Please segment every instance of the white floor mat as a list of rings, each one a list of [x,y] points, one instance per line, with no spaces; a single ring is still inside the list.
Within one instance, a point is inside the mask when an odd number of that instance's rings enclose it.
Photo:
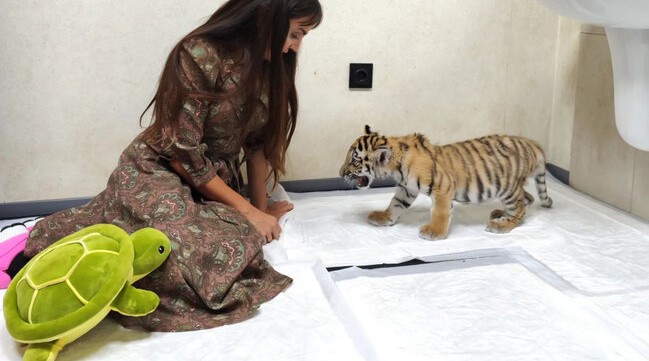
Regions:
[[[363,327],[380,360],[563,360],[567,361],[588,360],[642,360],[646,359],[618,331],[589,307],[564,294],[537,277],[520,263],[492,263],[498,258],[490,258],[487,262],[476,260],[453,261],[413,266],[373,270],[349,269],[333,272],[332,275]]]
[[[280,240],[264,246],[265,257],[280,271],[294,277],[294,285],[267,304],[250,320],[216,329],[184,333],[146,333],[127,330],[107,319],[81,339],[66,347],[57,360],[111,360],[132,359],[181,360],[473,360],[649,360],[649,224],[576,191],[550,178],[548,182],[549,194],[555,201],[551,210],[534,204],[530,207],[523,223],[509,234],[497,235],[483,231],[491,210],[499,204],[456,205],[448,239],[433,242],[418,238],[418,228],[428,220],[430,201],[421,195],[397,225],[390,227],[374,227],[365,220],[368,212],[385,208],[393,194],[393,188],[296,194],[289,194],[296,208],[282,219],[283,232]],[[0,360],[20,360],[24,349],[11,340],[3,327],[0,331]],[[430,262],[421,265],[365,269],[353,267],[327,273],[325,267],[362,266],[398,263],[414,259]]]
[[[287,290],[263,305],[255,316],[244,322],[202,331],[171,333],[149,333],[125,329],[112,320],[107,319],[76,341],[66,346],[58,356],[56,361],[87,360],[159,360],[229,360],[364,360],[359,351],[363,346],[363,341],[354,335],[353,323],[343,316],[349,314],[341,307],[337,291],[322,264],[313,262],[277,265],[275,269],[292,277],[295,281]],[[24,348],[11,340],[4,326],[0,330],[0,360],[21,360]],[[0,314],[0,324],[4,325],[4,318]],[[2,289],[0,297],[5,295]]]
[[[415,258],[420,259],[459,252],[515,246],[521,247],[584,293],[602,294],[649,287],[649,224],[643,222],[580,193],[552,179],[548,179],[548,193],[554,200],[553,208],[545,209],[536,204],[530,206],[522,224],[507,234],[492,234],[484,230],[490,211],[500,205],[494,203],[475,205],[455,205],[448,239],[437,241],[428,241],[418,237],[418,228],[428,221],[431,200],[421,194],[397,224],[390,227],[374,227],[365,220],[369,211],[384,209],[393,195],[392,187],[371,192],[353,191],[321,193],[317,196],[294,200],[295,209],[288,217],[280,242],[286,250],[288,260],[316,256],[321,258],[327,267],[396,263]]]

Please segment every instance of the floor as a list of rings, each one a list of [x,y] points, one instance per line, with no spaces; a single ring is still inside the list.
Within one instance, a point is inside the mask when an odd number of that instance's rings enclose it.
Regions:
[[[369,211],[386,208],[394,189],[382,188],[365,191],[340,191],[285,194],[296,206],[284,219],[281,239],[264,247],[266,258],[280,271],[294,278],[294,284],[286,291],[262,306],[252,318],[242,323],[199,332],[177,333],[147,333],[125,329],[108,319],[63,350],[56,360],[120,360],[126,357],[163,360],[572,360],[649,360],[649,223],[591,198],[551,178],[547,184],[555,205],[550,210],[531,204],[523,223],[507,235],[495,235],[484,231],[489,212],[498,204],[456,205],[448,238],[433,242],[418,238],[418,227],[429,219],[430,199],[420,196],[399,223],[391,227],[373,227],[364,219]],[[14,343],[3,327],[0,331],[1,360],[20,360],[25,347]],[[20,233],[20,225],[0,231],[0,242],[10,229]],[[0,221],[0,228],[13,221]]]

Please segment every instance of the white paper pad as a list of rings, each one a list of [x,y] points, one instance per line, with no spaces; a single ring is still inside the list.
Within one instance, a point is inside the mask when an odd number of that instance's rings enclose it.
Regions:
[[[523,223],[509,234],[498,235],[483,231],[491,210],[500,204],[456,205],[448,239],[433,242],[419,238],[417,229],[429,219],[430,200],[421,195],[397,225],[390,227],[374,227],[365,220],[369,211],[385,209],[393,194],[393,187],[366,191],[344,191],[282,194],[282,198],[290,197],[296,208],[281,219],[283,230],[280,240],[264,246],[265,257],[279,270],[296,280],[288,290],[264,305],[253,318],[237,324],[204,331],[180,333],[147,333],[128,330],[107,319],[78,341],[66,347],[57,360],[119,360],[123,359],[188,360],[371,360],[571,360],[649,360],[649,224],[576,191],[550,178],[547,185],[554,204],[552,209],[541,208],[537,203],[530,206]],[[10,339],[4,327],[0,331],[0,360],[20,360],[23,349]],[[394,264],[417,258],[431,263],[413,266],[387,267],[369,270],[353,267],[328,273],[324,267]]]
[[[263,305],[252,318],[240,323],[201,331],[170,333],[149,333],[125,329],[112,320],[107,319],[76,341],[66,346],[56,359],[59,361],[84,360],[157,360],[161,361],[196,360],[363,360],[356,345],[362,349],[363,341],[354,336],[353,321],[342,318],[346,313],[336,302],[340,304],[336,289],[323,266],[317,262],[276,265],[277,270],[292,277],[295,281],[287,290]],[[25,349],[11,340],[4,326],[0,330],[0,360],[21,360]],[[0,296],[5,296],[2,289]],[[3,316],[0,323],[4,325]]]
[[[294,200],[295,208],[285,226],[280,242],[285,249],[289,260],[315,256],[321,258],[326,267],[398,263],[411,259],[427,259],[431,257],[468,251],[516,246],[522,248],[585,293],[601,294],[649,287],[649,224],[586,196],[548,177],[548,193],[554,200],[553,208],[545,209],[535,203],[529,207],[523,223],[508,234],[495,234],[484,231],[491,210],[501,206],[495,202],[478,205],[455,204],[448,239],[428,242],[418,236],[418,228],[429,221],[431,199],[420,195],[398,223],[389,227],[376,227],[366,221],[369,211],[385,209],[393,194],[393,188],[378,189],[371,192],[355,191],[321,193],[317,196]]]
[[[333,276],[364,329],[380,360],[563,360],[567,361],[586,360],[645,360],[641,353],[613,326],[588,307],[582,306],[584,300],[571,298],[546,283],[518,263],[488,264],[495,259],[490,259],[487,263],[478,261],[459,261],[375,270],[348,269],[333,272]]]

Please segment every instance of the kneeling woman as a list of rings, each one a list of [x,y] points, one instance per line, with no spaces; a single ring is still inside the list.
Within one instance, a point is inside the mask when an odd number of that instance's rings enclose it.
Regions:
[[[275,271],[263,258],[262,245],[277,238],[280,233],[278,218],[293,207],[288,201],[267,205],[265,181],[272,174],[275,184],[284,170],[285,154],[295,128],[298,109],[295,85],[296,57],[304,36],[321,22],[322,11],[318,0],[229,0],[214,13],[207,22],[186,36],[173,48],[162,73],[156,95],[149,106],[153,105],[152,122],[124,151],[104,190],[86,205],[56,213],[38,221],[26,244],[25,255],[31,257],[55,241],[79,229],[98,223],[113,223],[131,233],[143,227],[154,227],[164,232],[172,240],[172,253],[163,265],[138,283],[138,287],[155,291],[162,300],[157,310],[145,317],[119,319],[126,326],[140,326],[152,331],[182,331],[208,328],[244,320],[262,303],[274,297],[291,283],[291,279]],[[243,196],[240,166],[246,161],[249,201]]]

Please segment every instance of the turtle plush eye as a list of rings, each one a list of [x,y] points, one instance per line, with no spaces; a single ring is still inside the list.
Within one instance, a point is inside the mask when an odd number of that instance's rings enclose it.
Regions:
[[[158,251],[160,254],[163,254],[165,250],[165,247],[163,246],[159,246]]]

